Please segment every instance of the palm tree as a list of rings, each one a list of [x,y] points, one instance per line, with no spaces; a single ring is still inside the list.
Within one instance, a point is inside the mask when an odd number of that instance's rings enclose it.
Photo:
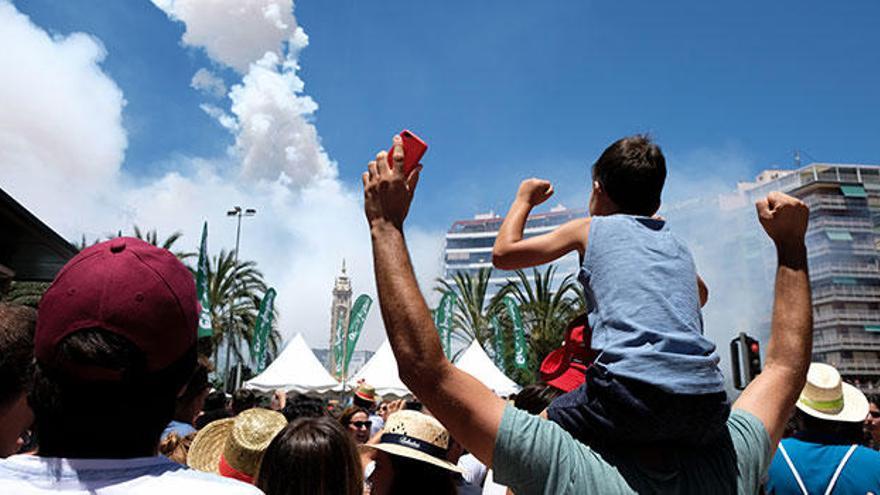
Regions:
[[[578,315],[584,312],[584,300],[581,287],[571,274],[565,276],[557,286],[554,282],[557,269],[554,265],[549,265],[542,273],[536,268],[532,268],[532,279],[522,270],[516,270],[517,278],[509,280],[499,293],[499,297],[509,296],[515,300],[522,314],[524,326],[529,337],[530,357],[538,364],[553,350],[561,345],[565,328],[568,322]]]
[[[245,359],[243,351],[246,345],[252,341],[259,305],[268,288],[254,261],[235,260],[235,252],[222,250],[218,256],[214,257],[208,265],[207,279],[208,283],[208,294],[213,332],[212,343],[215,350],[226,344],[237,360],[241,361]],[[268,352],[270,357],[277,354],[280,338],[277,328],[273,328],[269,335],[268,344]]]
[[[171,251],[176,257],[182,261],[196,256],[197,253],[181,251],[172,251],[173,246],[184,234],[180,231],[175,231],[159,243],[158,233],[156,229],[142,231],[139,226],[133,224],[133,236],[155,246]],[[118,236],[112,236],[117,237],[121,236],[121,231]]]
[[[475,276],[461,270],[453,274],[453,283],[438,278],[435,290],[442,294],[452,293],[456,295],[452,326],[452,336],[461,342],[466,344],[475,339],[484,347],[493,340],[493,333],[491,326],[491,318],[498,312],[497,296],[487,302],[487,294],[490,283],[492,268],[481,268]]]

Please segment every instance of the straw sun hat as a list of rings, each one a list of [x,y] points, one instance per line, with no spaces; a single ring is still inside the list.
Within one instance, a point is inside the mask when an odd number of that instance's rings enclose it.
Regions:
[[[408,410],[402,410],[389,416],[378,444],[363,446],[377,449],[395,455],[428,463],[438,467],[459,473],[464,473],[461,468],[446,460],[446,455],[449,444],[449,433],[435,418],[416,411]]]
[[[807,375],[806,384],[796,404],[797,408],[806,414],[819,419],[842,422],[862,422],[868,414],[869,404],[864,394],[857,388],[847,383],[843,382],[839,373],[833,366],[821,363],[811,363]]]
[[[187,459],[187,465],[198,470],[218,474],[250,483],[256,475],[264,453],[274,436],[288,424],[285,418],[281,413],[265,409],[256,408],[243,411],[235,417],[218,420],[210,423],[197,433],[192,443]]]

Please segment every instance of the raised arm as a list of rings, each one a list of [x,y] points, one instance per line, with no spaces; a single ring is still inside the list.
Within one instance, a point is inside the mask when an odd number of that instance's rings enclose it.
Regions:
[[[370,227],[374,260],[374,267],[380,307],[387,334],[398,365],[400,377],[403,381],[462,444],[486,465],[491,465],[496,436],[504,409],[504,402],[477,380],[452,365],[443,354],[439,338],[429,311],[417,284],[403,234],[403,223],[408,211],[419,176],[420,168],[415,169],[408,178],[403,176],[403,150],[398,137],[394,138],[393,171],[386,164],[385,152],[379,153],[363,175],[366,214]]]
[[[748,411],[760,419],[769,433],[773,450],[781,439],[785,424],[804,385],[811,357],[812,341],[812,313],[810,284],[808,276],[805,237],[809,214],[808,207],[798,199],[778,192],[772,192],[768,197],[757,202],[758,217],[763,227],[776,245],[778,261],[770,338],[767,349],[764,369],[747,387],[732,407]]]
[[[523,239],[523,234],[528,216],[532,208],[545,201],[554,193],[549,181],[533,178],[522,181],[516,197],[502,223],[493,248],[493,265],[497,268],[507,270],[524,268],[543,264],[557,259],[571,251],[578,250],[582,255],[585,250],[589,226],[589,218],[573,220],[546,234]]]

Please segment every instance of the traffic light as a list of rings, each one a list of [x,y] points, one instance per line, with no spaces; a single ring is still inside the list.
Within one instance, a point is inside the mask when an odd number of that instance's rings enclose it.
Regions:
[[[730,342],[731,359],[734,387],[740,390],[744,389],[761,371],[761,367],[760,346],[757,340],[744,333],[741,333]]]

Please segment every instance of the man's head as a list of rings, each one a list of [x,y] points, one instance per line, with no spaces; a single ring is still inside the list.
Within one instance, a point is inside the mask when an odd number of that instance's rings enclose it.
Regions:
[[[33,415],[27,404],[26,396],[33,373],[33,338],[36,319],[36,312],[30,307],[0,303],[0,458],[13,454],[18,450],[22,433],[30,426],[33,420]]]
[[[245,389],[238,389],[233,392],[232,396],[231,405],[232,415],[235,416],[246,410],[259,406],[260,399],[253,390]]]
[[[208,380],[208,367],[201,363],[199,363],[187,383],[182,394],[177,399],[175,410],[174,419],[188,424],[192,424],[199,413],[203,411],[206,399],[211,391],[210,384]]]
[[[35,352],[37,362],[31,399],[40,435],[40,454],[46,456],[115,458],[148,455],[155,451],[161,432],[173,416],[177,397],[192,375],[196,362],[196,335],[198,307],[193,277],[187,268],[168,251],[131,238],[118,238],[87,248],[65,265],[43,297],[36,327]],[[100,432],[102,441],[94,442],[95,432]]]
[[[795,417],[799,434],[827,438],[831,438],[856,443],[861,440],[862,424],[869,411],[868,401],[863,393],[853,385],[843,382],[839,373],[834,367],[827,364],[814,362],[810,364],[805,385],[796,404],[797,409]]]
[[[662,190],[666,179],[666,168],[665,159],[659,147],[647,135],[635,135],[618,140],[609,146],[594,164],[592,169],[593,187],[590,202],[590,214],[597,216],[619,213],[643,216],[653,216],[660,207]]]

